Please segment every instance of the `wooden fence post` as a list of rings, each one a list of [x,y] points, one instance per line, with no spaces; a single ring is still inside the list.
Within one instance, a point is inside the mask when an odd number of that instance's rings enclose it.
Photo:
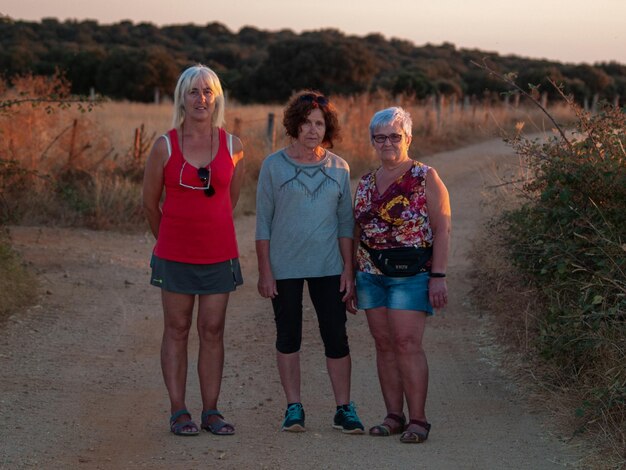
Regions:
[[[274,113],[268,113],[267,130],[266,138],[270,153],[273,152],[275,147],[276,134],[275,131],[275,117]]]
[[[75,118],[73,121],[70,141],[70,145],[68,157],[68,167],[71,168],[73,167],[74,160],[76,156],[75,151],[77,128],[78,121]]]
[[[429,104],[430,98],[427,98],[424,102],[423,111],[424,109],[424,116],[423,121],[424,133],[425,137],[430,135],[431,123],[431,115],[430,102]]]
[[[436,113],[436,122],[435,127],[437,131],[438,131],[441,125],[442,118],[441,115],[443,110],[444,104],[444,99],[443,95],[439,95],[439,98],[435,97],[435,102],[434,102]]]
[[[141,155],[141,134],[143,131],[143,124],[141,124],[141,131],[140,128],[135,128],[134,136],[133,155],[133,160],[135,164],[139,162]]]
[[[597,93],[595,94],[594,95],[592,100],[591,111],[592,113],[596,113],[598,109],[599,98],[599,94]]]

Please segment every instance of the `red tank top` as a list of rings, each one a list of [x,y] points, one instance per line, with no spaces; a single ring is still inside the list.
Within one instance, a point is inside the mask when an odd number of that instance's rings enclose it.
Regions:
[[[162,216],[159,228],[159,234],[154,251],[155,255],[166,260],[196,264],[212,264],[238,257],[238,252],[230,196],[230,185],[234,170],[234,165],[226,143],[226,132],[219,128],[219,148],[215,157],[208,167],[211,173],[210,182],[216,193],[208,198],[202,190],[196,190],[184,187],[181,183],[188,186],[199,187],[204,186],[197,174],[198,169],[185,160],[179,147],[176,128],[168,131],[171,152],[164,169],[165,198],[162,208]]]

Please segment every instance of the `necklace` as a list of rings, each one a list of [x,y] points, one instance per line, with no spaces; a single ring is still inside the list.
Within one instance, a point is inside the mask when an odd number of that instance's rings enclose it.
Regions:
[[[411,158],[403,161],[395,166],[390,168],[386,168],[382,166],[378,169],[377,174],[379,178],[388,178],[395,179],[397,175],[405,172],[409,168],[406,165],[407,161],[412,163]],[[397,171],[400,169],[402,171]]]
[[[210,140],[209,157],[210,155],[209,163],[203,167],[209,167],[215,157],[215,155],[213,155],[213,129],[211,126],[210,131]],[[183,156],[183,157],[186,161],[186,159],[184,155],[184,139],[185,135],[184,128],[184,124],[185,123],[181,124],[181,152]]]
[[[399,168],[403,167],[406,163],[410,161],[409,157],[396,165],[392,167],[386,168],[385,167],[381,165],[381,169],[383,169],[388,172],[394,172]]]
[[[394,182],[400,180],[407,170],[408,168],[402,168],[406,163],[408,160],[412,163],[411,158],[402,162],[390,169],[385,169],[382,165],[374,174],[374,183],[378,190],[379,194],[383,194]],[[401,168],[403,171],[396,171]]]

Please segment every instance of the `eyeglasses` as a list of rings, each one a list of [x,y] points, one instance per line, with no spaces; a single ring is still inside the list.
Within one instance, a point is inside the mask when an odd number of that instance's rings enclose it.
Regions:
[[[182,183],[182,177],[185,165],[187,164],[186,160],[182,165],[179,177],[179,185],[186,188],[196,190],[203,190],[206,196],[209,197],[213,196],[215,193],[214,187],[210,185],[211,175],[211,171],[209,168],[203,167],[198,168],[197,173],[198,177],[203,185],[202,187],[193,186]]]
[[[398,143],[403,139],[403,135],[401,134],[391,133],[393,134],[387,135],[382,134],[372,135],[372,139],[377,143],[384,144],[388,138],[391,144],[392,143]]]
[[[329,99],[322,95],[317,95],[310,93],[302,95],[298,98],[298,102],[312,103],[316,104],[320,106],[327,106],[329,103]]]
[[[198,176],[202,183],[208,185],[204,192],[207,197],[211,197],[215,194],[215,190],[213,186],[212,187],[210,183],[211,175],[211,170],[205,167],[198,168]]]

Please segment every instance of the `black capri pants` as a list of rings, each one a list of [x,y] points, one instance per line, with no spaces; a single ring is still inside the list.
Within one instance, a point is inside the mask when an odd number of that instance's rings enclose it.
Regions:
[[[349,354],[348,338],[346,331],[346,306],[342,300],[343,294],[339,291],[340,283],[340,275],[333,276],[279,280],[276,281],[278,294],[272,300],[277,332],[276,349],[280,352],[286,354],[298,352],[301,348],[302,332],[302,321],[303,309],[302,304],[304,282],[306,279],[311,300],[317,315],[320,333],[324,344],[326,357],[336,359],[343,358]]]

